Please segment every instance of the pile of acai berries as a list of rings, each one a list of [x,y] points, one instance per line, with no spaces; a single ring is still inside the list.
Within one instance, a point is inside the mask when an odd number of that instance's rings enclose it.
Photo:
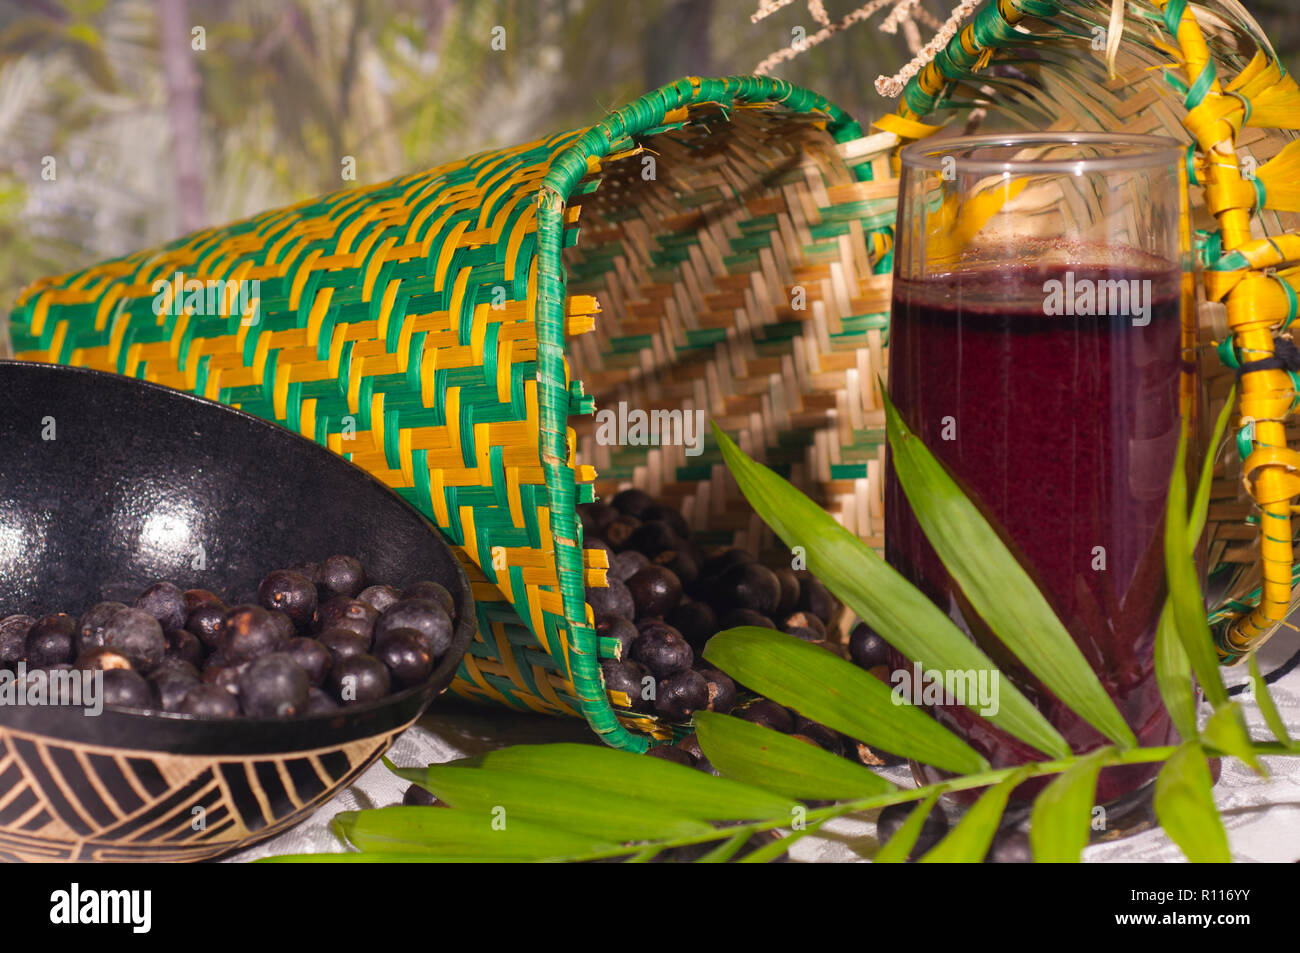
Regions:
[[[586,589],[598,636],[619,643],[619,657],[602,660],[602,674],[615,704],[639,714],[656,715],[671,723],[686,723],[697,710],[728,713],[799,738],[833,752],[873,766],[899,764],[901,759],[859,743],[774,702],[743,691],[726,675],[703,661],[704,645],[718,632],[743,625],[770,628],[818,645],[887,679],[890,647],[865,625],[857,625],[843,646],[833,629],[842,605],[811,572],[793,569],[790,554],[779,552],[766,561],[741,548],[706,549],[697,542],[681,513],[637,488],[618,492],[610,501],[579,505],[586,549],[605,549],[609,566],[606,586]],[[675,744],[651,748],[653,755],[711,771],[693,734]]]
[[[44,616],[10,615],[0,620],[0,667],[31,677],[54,670],[101,671],[104,705],[181,713],[208,718],[255,717],[284,719],[370,702],[426,681],[451,646],[456,610],[451,592],[436,581],[419,581],[403,589],[369,582],[359,559],[339,554],[321,562],[274,570],[262,579],[255,598],[230,606],[208,589],[182,590],[170,582],[155,582],[142,591],[131,606],[115,601],[95,603],[78,618],[62,612]]]

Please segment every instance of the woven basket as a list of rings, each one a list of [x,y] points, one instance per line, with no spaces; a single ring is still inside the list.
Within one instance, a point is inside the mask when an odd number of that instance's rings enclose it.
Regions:
[[[975,106],[1020,126],[1173,133],[1202,147],[1189,153],[1189,169],[1213,196],[1192,188],[1190,207],[1208,280],[1199,311],[1204,341],[1239,363],[1273,355],[1272,333],[1296,301],[1287,276],[1261,270],[1300,256],[1293,215],[1269,209],[1287,193],[1235,187],[1231,152],[1206,167],[1205,149],[1234,139],[1263,163],[1289,140],[1261,123],[1297,98],[1258,31],[1236,3],[1217,3],[1203,33],[1180,0],[1160,9],[1131,4],[1112,81],[1090,31],[1109,17],[1109,3],[1005,0],[982,11],[906,89],[898,113],[878,120],[871,135],[822,97],[771,78],[686,79],[643,96],[594,126],[286,208],[27,288],[11,318],[19,358],[76,363],[146,378],[240,406],[314,438],[373,472],[425,512],[461,550],[479,607],[479,634],[452,689],[467,697],[585,718],[609,744],[640,750],[668,727],[610,707],[598,663],[614,646],[598,643],[583,588],[603,581],[603,554],[583,552],[574,505],[634,484],[675,504],[703,538],[762,550],[772,539],[732,484],[711,441],[697,457],[678,446],[610,447],[595,439],[594,406],[706,412],[750,453],[792,478],[872,546],[883,546],[883,417],[874,381],[885,372],[898,146],[972,119]],[[1284,423],[1295,395],[1291,372],[1265,367],[1242,376],[1246,463],[1225,462],[1216,481],[1210,530],[1223,652],[1230,659],[1271,631],[1291,607],[1290,501],[1300,490],[1300,456],[1285,447]],[[188,279],[260,282],[258,319],[246,325],[231,305],[155,310],[155,280]],[[1261,558],[1243,471],[1271,519],[1288,528]],[[1206,399],[1221,404],[1234,377],[1206,347]],[[1235,84],[1196,82],[1207,61]],[[1247,100],[1255,103],[1251,127],[1238,130]]]

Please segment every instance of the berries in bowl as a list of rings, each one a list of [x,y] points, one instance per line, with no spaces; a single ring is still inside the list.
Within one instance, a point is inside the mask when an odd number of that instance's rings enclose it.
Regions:
[[[0,860],[199,860],[240,848],[294,825],[358,775],[449,685],[474,634],[474,606],[464,571],[440,533],[409,504],[364,471],[309,440],[232,408],[130,378],[64,366],[0,362],[0,620],[0,698]],[[50,687],[92,684],[97,672],[104,689],[98,714]],[[43,672],[44,698],[17,692],[20,662],[24,685]]]

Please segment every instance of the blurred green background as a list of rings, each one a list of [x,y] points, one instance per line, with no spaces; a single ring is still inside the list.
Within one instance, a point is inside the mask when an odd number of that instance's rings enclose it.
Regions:
[[[756,0],[99,0],[0,0],[0,327],[16,292],[33,278],[86,265],[175,237],[202,225],[222,223],[343,187],[344,156],[355,158],[355,181],[364,183],[596,121],[603,113],[656,86],[688,74],[715,75],[749,72],[768,54],[790,45],[793,29],[818,30],[806,0],[796,0],[755,24]],[[880,24],[896,0],[878,0],[881,12],[774,69],[781,78],[812,87],[865,121],[894,107],[874,92],[873,81],[909,60],[919,31],[880,32]],[[1296,0],[1245,0],[1289,63],[1297,61]],[[920,0],[919,37],[927,40],[956,0]],[[832,21],[862,7],[864,0],[823,0]]]

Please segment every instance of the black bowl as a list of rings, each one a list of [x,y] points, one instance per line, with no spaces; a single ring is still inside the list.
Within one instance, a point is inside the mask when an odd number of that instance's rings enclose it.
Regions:
[[[267,571],[344,552],[360,559],[373,579],[403,586],[420,579],[438,580],[453,594],[457,611],[452,646],[428,681],[371,703],[293,719],[203,719],[181,714],[106,708],[94,717],[75,707],[0,705],[0,765],[14,756],[0,775],[0,859],[201,859],[241,847],[291,826],[368,766],[450,683],[475,632],[475,613],[467,579],[453,552],[432,524],[374,477],[313,442],[249,414],[179,391],[112,374],[72,367],[0,361],[0,614],[79,613],[97,601],[115,599],[130,604],[143,587],[162,578],[185,588],[209,588],[231,601],[249,601]]]

